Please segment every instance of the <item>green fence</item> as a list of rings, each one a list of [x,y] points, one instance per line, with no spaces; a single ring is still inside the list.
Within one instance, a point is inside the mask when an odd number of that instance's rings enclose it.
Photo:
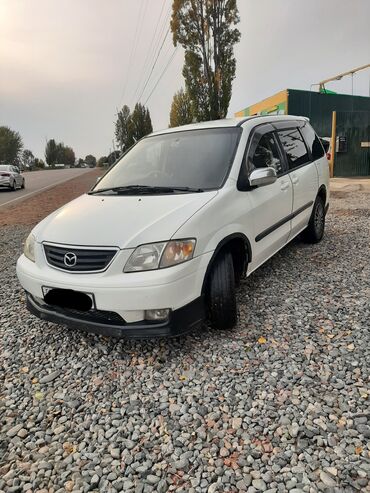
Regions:
[[[370,176],[370,112],[366,111],[341,111],[337,113],[337,140],[341,139],[342,146],[338,148],[335,156],[334,169],[334,176],[340,177],[361,176]]]

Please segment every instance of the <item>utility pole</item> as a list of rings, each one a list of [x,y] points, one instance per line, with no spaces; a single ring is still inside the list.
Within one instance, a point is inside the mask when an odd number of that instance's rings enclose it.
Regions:
[[[334,177],[334,166],[336,147],[336,111],[332,111],[332,124],[331,145],[331,152],[329,165],[330,173],[330,177]]]

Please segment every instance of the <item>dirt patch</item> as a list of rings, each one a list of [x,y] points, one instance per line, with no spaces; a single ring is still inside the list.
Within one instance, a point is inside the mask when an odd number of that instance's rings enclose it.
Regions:
[[[343,199],[341,198],[346,198],[348,194],[348,192],[340,191],[330,191],[330,196],[334,198]]]
[[[40,221],[45,217],[68,202],[88,191],[96,182],[96,178],[102,174],[101,169],[95,169],[83,175],[56,186],[46,191],[14,204],[1,208],[0,221],[0,226],[19,225],[31,225]]]
[[[369,217],[370,215],[370,214],[369,210],[365,209],[336,209],[333,213],[333,215],[338,216],[349,217],[354,216]]]

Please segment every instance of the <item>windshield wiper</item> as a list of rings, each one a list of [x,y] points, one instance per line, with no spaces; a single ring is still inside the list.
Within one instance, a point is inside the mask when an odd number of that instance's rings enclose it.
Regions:
[[[91,195],[107,192],[114,192],[118,194],[154,194],[169,193],[173,193],[178,191],[187,193],[196,192],[203,192],[204,190],[200,188],[182,187],[156,186],[140,185],[130,185],[126,186],[112,187],[95,190],[88,192]]]
[[[198,193],[206,191],[205,190],[201,188],[187,187],[179,187],[176,186],[172,187],[159,187],[162,188],[167,189],[172,192],[180,191],[185,192],[194,192]]]

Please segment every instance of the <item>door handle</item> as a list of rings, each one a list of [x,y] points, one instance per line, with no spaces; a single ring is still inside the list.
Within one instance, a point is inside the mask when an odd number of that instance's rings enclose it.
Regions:
[[[281,190],[284,191],[288,189],[289,187],[289,182],[287,181],[285,181],[281,183]]]
[[[299,177],[298,179],[297,175],[293,174],[291,177],[292,181],[293,184],[297,184],[299,181]]]

